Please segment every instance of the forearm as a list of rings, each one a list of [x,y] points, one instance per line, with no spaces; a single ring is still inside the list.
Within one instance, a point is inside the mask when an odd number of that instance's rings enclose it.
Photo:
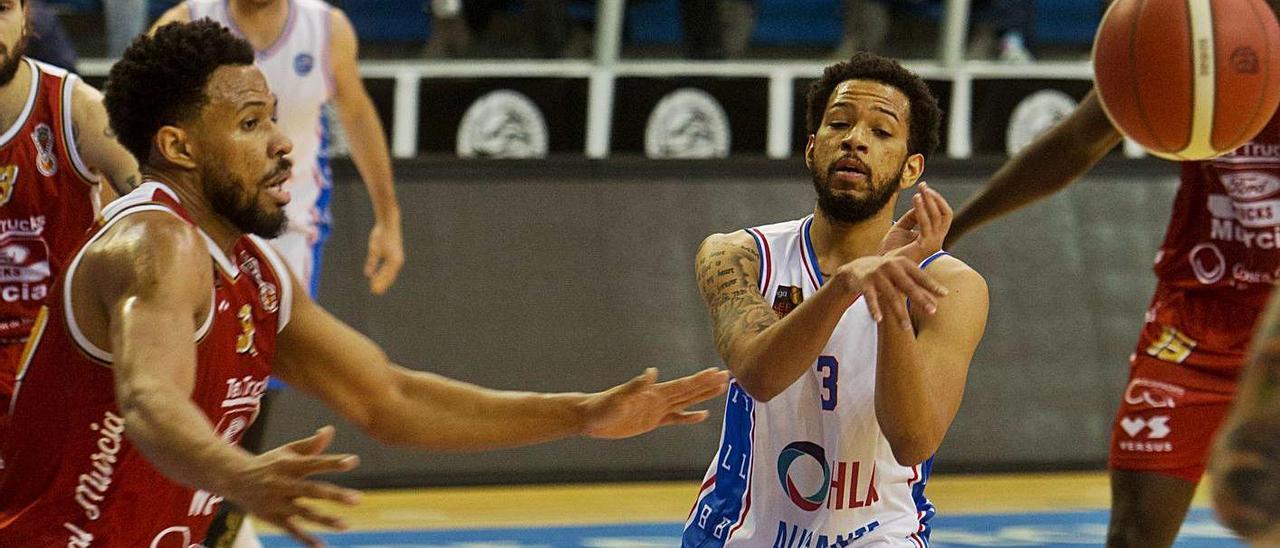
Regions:
[[[587,398],[586,394],[568,393],[553,394],[492,390],[429,373],[406,371],[400,374],[393,394],[372,418],[368,428],[374,436],[387,443],[443,452],[470,452],[524,446],[582,434],[586,423],[582,405]]]
[[[393,183],[393,172],[383,127],[376,111],[367,97],[362,101],[358,100],[352,101],[353,105],[340,110],[343,126],[346,131],[352,158],[370,195],[376,222],[382,224],[393,224],[398,226],[400,222],[400,211]]]
[[[167,477],[185,485],[226,496],[225,481],[245,465],[251,455],[236,445],[226,443],[216,436],[206,417],[178,390],[158,383],[140,390],[121,390],[118,398],[128,437],[157,469]]]
[[[779,321],[771,310],[766,309],[762,311],[773,322],[753,336],[739,337],[727,352],[726,363],[745,391],[757,400],[768,401],[785,390],[814,365],[817,358],[828,342],[836,326],[858,294],[847,288],[844,280],[833,278],[799,306]]]
[[[950,417],[944,408],[945,394],[949,387],[943,386],[946,377],[932,373],[924,360],[913,331],[885,323],[879,327],[874,403],[878,422],[898,461],[906,466],[925,461],[937,450],[950,423]]]
[[[1110,124],[1094,98],[1090,97],[1079,107],[1082,111],[1052,129],[1005,163],[982,189],[962,207],[956,216],[947,237],[948,246],[986,222],[1031,204],[1057,192],[1079,178],[1121,141],[1122,137]]]

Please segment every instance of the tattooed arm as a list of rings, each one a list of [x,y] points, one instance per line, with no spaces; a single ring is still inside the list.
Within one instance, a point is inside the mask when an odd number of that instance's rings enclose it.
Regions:
[[[839,283],[843,278],[835,277],[795,309],[780,320],[761,294],[759,276],[760,258],[752,237],[743,230],[735,233],[712,235],[704,241],[697,254],[696,271],[701,293],[710,313],[718,352],[743,389],[758,401],[768,401],[794,383],[815,361],[847,307],[854,302],[857,292],[851,283]]]
[[[105,177],[117,195],[124,195],[137,187],[140,181],[138,164],[134,157],[119,143],[109,126],[107,114],[102,102],[102,93],[82,81],[77,81],[72,94],[73,144],[86,167],[91,171],[90,175]],[[104,195],[109,195],[104,189]]]
[[[1260,545],[1273,545],[1280,542],[1280,300],[1274,297],[1261,319],[1261,326],[1254,339],[1250,357],[1242,377],[1231,416],[1219,437],[1215,453],[1209,463],[1213,477],[1213,502],[1219,517],[1226,525],[1247,539]]]

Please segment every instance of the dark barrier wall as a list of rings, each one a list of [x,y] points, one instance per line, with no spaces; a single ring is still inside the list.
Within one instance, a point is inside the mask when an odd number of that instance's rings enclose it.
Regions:
[[[398,363],[493,387],[539,390],[598,390],[629,378],[649,366],[659,367],[664,378],[720,364],[691,271],[699,241],[709,233],[801,217],[813,209],[812,189],[799,163],[735,163],[722,165],[630,163],[401,164],[397,166],[408,260],[395,288],[386,297],[370,297],[362,271],[370,215],[366,194],[348,166],[341,169],[334,197],[336,226],[325,256],[320,300],[333,312],[384,346]],[[1064,194],[987,227],[952,251],[986,275],[993,296],[987,334],[972,365],[964,403],[936,461],[939,471],[1102,466],[1110,422],[1127,377],[1127,364],[1154,281],[1149,269],[1166,224],[1177,179],[1172,164],[1119,162],[1103,167]],[[356,484],[411,485],[428,483],[698,478],[716,449],[723,401],[713,402],[713,420],[620,442],[570,440],[533,448],[474,455],[438,455],[380,446],[309,398],[292,391],[280,398],[267,431],[273,444],[303,436],[324,424],[339,420],[337,451],[359,452],[364,464],[346,479]],[[931,167],[928,179],[957,207],[995,165],[943,164]]]

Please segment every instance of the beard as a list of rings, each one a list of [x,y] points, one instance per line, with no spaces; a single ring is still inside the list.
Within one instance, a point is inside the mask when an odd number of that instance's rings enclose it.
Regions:
[[[25,53],[28,40],[28,36],[24,27],[23,33],[11,49],[6,47],[0,46],[0,86],[8,85],[14,78],[22,62],[23,57]]]
[[[858,197],[845,194],[838,194],[831,189],[830,181],[836,174],[836,168],[833,162],[825,174],[815,171],[812,177],[819,209],[827,217],[838,222],[852,224],[863,221],[873,216],[885,207],[897,191],[901,180],[902,171],[905,164],[905,159],[893,175],[881,183],[875,183],[874,173],[868,167],[867,178],[871,182],[869,195]]]
[[[229,174],[206,171],[203,177],[206,195],[211,207],[215,213],[225,218],[240,231],[269,239],[274,238],[282,233],[286,225],[287,219],[283,206],[273,213],[260,206],[266,183],[284,172],[291,170],[291,163],[287,160],[281,159],[276,168],[256,185],[253,193],[247,195],[240,190],[246,187],[240,178]]]

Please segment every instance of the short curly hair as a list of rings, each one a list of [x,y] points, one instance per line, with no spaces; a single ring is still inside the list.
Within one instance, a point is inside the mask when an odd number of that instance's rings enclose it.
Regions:
[[[807,97],[807,128],[810,135],[815,134],[820,126],[830,97],[838,85],[849,80],[867,80],[879,82],[897,88],[908,98],[910,106],[910,122],[908,144],[908,153],[913,154],[919,153],[928,158],[939,146],[942,112],[935,97],[923,79],[894,60],[866,52],[858,52],[848,60],[827,67],[821,78],[810,86]]]
[[[147,163],[155,135],[161,127],[187,121],[197,114],[206,102],[205,88],[213,72],[219,67],[229,65],[252,65],[255,58],[252,46],[246,41],[233,35],[228,29],[208,19],[187,23],[172,23],[159,28],[152,36],[143,35],[135,39],[109,73],[104,92],[104,103],[108,113],[110,126],[124,147],[132,153],[140,163]]]

